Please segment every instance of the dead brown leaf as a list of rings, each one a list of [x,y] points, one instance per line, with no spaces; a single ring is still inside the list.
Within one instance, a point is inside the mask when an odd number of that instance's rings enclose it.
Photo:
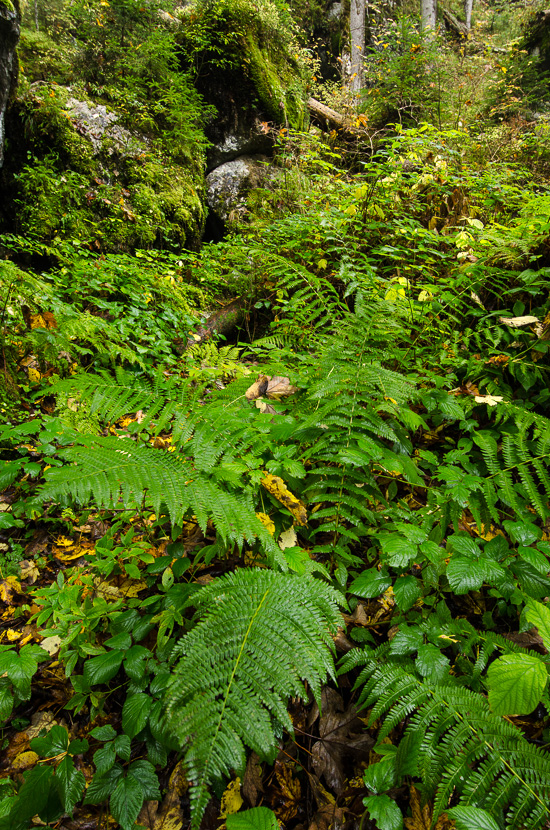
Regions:
[[[180,830],[184,822],[183,810],[181,804],[181,798],[188,788],[189,784],[186,778],[180,761],[176,765],[170,777],[167,793],[159,809],[159,801],[150,801],[145,803],[136,822],[150,830]]]
[[[297,387],[291,385],[288,377],[276,376],[260,375],[257,381],[249,387],[245,393],[247,400],[253,401],[265,395],[271,399],[277,400],[292,395],[297,391]]]
[[[258,755],[253,751],[248,759],[242,785],[242,792],[251,807],[256,807],[258,799],[258,794],[264,792],[262,781],[262,776],[263,772],[261,763]]]
[[[363,731],[363,726],[357,716],[356,709],[352,706],[345,708],[341,695],[329,686],[322,689],[321,714],[319,725],[319,740],[312,747],[312,760],[314,769],[319,778],[323,777],[330,790],[339,795],[343,792],[345,779],[344,759],[351,756],[355,761],[368,759],[369,752],[375,741]]]
[[[271,805],[279,820],[284,824],[292,819],[297,815],[301,800],[302,795],[300,781],[295,777],[292,766],[276,760],[274,770],[278,786],[270,796]]]

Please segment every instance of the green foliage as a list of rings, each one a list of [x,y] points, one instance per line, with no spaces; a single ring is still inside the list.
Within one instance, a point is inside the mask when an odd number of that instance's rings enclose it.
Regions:
[[[326,674],[332,674],[331,639],[339,624],[338,593],[316,580],[266,571],[240,571],[217,580],[201,591],[197,605],[200,621],[176,647],[175,654],[182,654],[167,692],[167,711],[169,722],[186,751],[185,764],[194,787],[191,797],[193,827],[198,827],[210,796],[207,787],[228,774],[232,768],[243,775],[246,762],[245,744],[263,758],[273,761],[278,749],[272,722],[273,717],[292,734],[294,728],[284,705],[289,696],[305,697],[304,679],[318,701]],[[241,718],[244,709],[248,717]]]
[[[434,798],[433,821],[446,809],[451,793],[457,795],[460,805],[476,807],[505,818],[514,826],[542,827],[548,819],[548,796],[550,792],[550,760],[547,753],[527,742],[518,728],[491,712],[484,697],[458,686],[449,673],[437,681],[428,677],[419,678],[412,668],[407,669],[403,664],[403,657],[387,661],[387,648],[377,652],[365,647],[362,652],[353,652],[344,659],[341,672],[359,666],[361,670],[355,687],[362,687],[360,702],[365,706],[371,706],[370,723],[383,716],[384,722],[378,736],[380,742],[406,716],[408,722],[393,760],[396,780],[400,781],[404,776],[421,774],[424,794]]]

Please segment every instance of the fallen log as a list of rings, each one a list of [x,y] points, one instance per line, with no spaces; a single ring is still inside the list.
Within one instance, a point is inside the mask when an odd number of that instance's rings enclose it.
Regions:
[[[469,33],[467,25],[461,21],[453,14],[449,11],[443,8],[442,12],[446,25],[455,35],[461,39],[464,38],[464,39],[468,38]]]
[[[369,136],[368,132],[365,128],[359,127],[353,123],[351,118],[341,114],[313,98],[309,98],[307,104],[313,121],[322,129],[326,131],[331,130],[339,131],[356,138],[359,137],[365,138]]]
[[[192,346],[207,342],[215,333],[227,336],[234,328],[243,323],[246,319],[253,301],[248,297],[238,297],[210,315],[197,330],[195,334],[185,340],[179,337],[175,342],[175,348],[179,355]]]

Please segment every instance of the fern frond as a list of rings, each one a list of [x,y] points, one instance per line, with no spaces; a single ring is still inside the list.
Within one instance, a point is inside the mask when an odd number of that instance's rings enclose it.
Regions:
[[[166,695],[167,714],[170,725],[185,749],[185,764],[193,786],[191,794],[192,828],[198,828],[209,797],[208,787],[234,771],[242,775],[246,761],[245,746],[251,747],[262,759],[273,760],[278,749],[273,728],[274,717],[292,734],[293,726],[286,709],[286,701],[291,696],[306,696],[303,681],[307,681],[316,699],[320,700],[321,686],[327,675],[334,677],[332,636],[342,620],[337,608],[342,599],[334,589],[316,580],[262,570],[236,572],[215,580],[199,592],[197,605],[200,622],[177,644],[176,653],[182,655]]]
[[[434,798],[433,822],[448,808],[451,797],[458,799],[458,803],[484,809],[493,814],[504,814],[508,827],[541,829],[550,818],[550,754],[528,742],[516,726],[491,712],[484,696],[468,689],[461,688],[450,675],[443,684],[431,683],[419,678],[415,671],[385,658],[386,652],[379,649],[375,652],[367,649],[359,654],[348,654],[342,663],[338,673],[363,666],[354,688],[363,687],[359,701],[365,706],[375,704],[368,719],[371,724],[378,718],[385,717],[378,738],[383,738],[399,723],[408,718],[401,744],[407,747],[407,758],[400,746],[398,750],[398,767],[410,774],[411,765],[422,777],[425,794]],[[513,650],[513,645],[501,637],[497,644]],[[484,633],[482,637],[497,641],[498,635]],[[488,645],[482,660],[483,665],[491,652]]]
[[[189,460],[176,453],[171,453],[148,446],[139,446],[130,439],[80,437],[77,444],[63,451],[62,456],[70,463],[65,467],[48,470],[47,484],[41,490],[40,499],[47,499],[70,495],[82,504],[93,498],[99,506],[113,507],[121,500],[125,506],[140,504],[143,500],[158,513],[167,512],[173,524],[179,524],[186,512],[191,510],[204,532],[209,519],[213,520],[220,536],[226,543],[241,546],[245,541],[251,544],[258,538],[271,563],[286,568],[284,556],[272,537],[256,516],[251,499],[241,492],[238,497],[213,480],[198,473]]]

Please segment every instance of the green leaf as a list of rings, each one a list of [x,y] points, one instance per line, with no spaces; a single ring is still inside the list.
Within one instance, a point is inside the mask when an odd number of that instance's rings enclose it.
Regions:
[[[126,653],[124,664],[124,669],[127,675],[133,680],[140,680],[145,676],[147,667],[147,661],[151,656],[150,650],[140,645],[133,645]]]
[[[523,522],[513,522],[508,520],[503,523],[504,527],[511,537],[513,541],[522,545],[527,546],[538,540],[541,536],[541,530],[534,524]]]
[[[96,768],[96,776],[102,776],[114,767],[116,760],[116,753],[114,745],[111,741],[96,751],[93,756],[93,761]]]
[[[435,681],[440,681],[449,673],[450,665],[449,659],[443,655],[435,645],[431,644],[425,644],[418,647],[418,654],[415,664],[421,675]]]
[[[393,587],[394,594],[397,605],[401,611],[406,612],[412,607],[422,594],[421,582],[413,576],[405,576],[397,579]]]
[[[350,593],[367,598],[373,598],[379,596],[384,593],[391,584],[391,580],[385,572],[379,572],[376,567],[365,571],[359,576],[353,580],[349,588]]]
[[[390,534],[380,534],[379,538],[384,555],[384,559],[391,567],[406,567],[410,561],[414,559],[417,553],[417,545],[406,538],[397,533]]]
[[[130,760],[131,752],[131,740],[129,736],[125,734],[120,734],[122,735],[117,736],[113,742],[113,746],[118,756],[122,758],[123,760],[128,761]]]
[[[44,765],[36,765],[26,777],[23,785],[19,791],[17,801],[10,813],[11,827],[15,830],[27,830],[29,820],[36,814],[40,814],[47,808],[50,795],[53,772],[53,767]]]
[[[145,726],[152,703],[152,698],[147,693],[139,693],[126,698],[123,706],[122,715],[122,726],[125,733],[131,738],[135,737]]]
[[[104,645],[112,649],[118,649],[126,651],[131,647],[132,643],[132,639],[130,634],[126,632],[120,632],[120,633],[112,637],[105,641]]]
[[[485,810],[477,807],[462,806],[458,806],[447,810],[448,815],[456,824],[457,830],[500,830],[500,827],[493,817]]]
[[[450,586],[455,594],[465,594],[472,590],[478,590],[482,585],[485,579],[485,570],[483,561],[476,560],[459,555],[453,555],[447,567],[446,573]]]
[[[30,748],[39,755],[44,758],[52,757],[61,754],[67,750],[69,743],[69,739],[68,732],[66,728],[56,724],[52,728],[45,736],[32,739],[30,743]]]
[[[391,788],[395,784],[396,778],[396,755],[390,755],[385,757],[382,761],[370,764],[365,770],[363,778],[366,787],[375,794],[383,793]]]
[[[14,702],[14,697],[8,684],[9,682],[7,678],[4,679],[8,682],[3,682],[4,678],[0,678],[0,722],[6,720],[10,715],[12,711]]]
[[[86,662],[84,668],[84,678],[88,681],[90,685],[96,685],[105,683],[114,677],[117,673],[122,663],[124,656],[122,651],[115,650],[91,659]]]
[[[413,628],[403,624],[398,630],[391,642],[390,649],[390,654],[395,655],[408,655],[416,651],[423,643],[423,633],[417,628]]]
[[[80,799],[85,788],[86,782],[85,778],[82,772],[75,769],[73,759],[67,754],[55,770],[55,779],[64,809],[68,813],[72,812],[76,804]]]
[[[144,796],[141,785],[137,779],[130,775],[119,780],[110,798],[110,809],[113,817],[120,825],[123,830],[132,830],[134,824],[138,816],[144,801]]]
[[[158,778],[152,763],[145,760],[139,760],[132,763],[127,774],[134,777],[140,784],[144,798],[148,800],[160,799],[160,792]]]
[[[547,650],[550,651],[550,611],[547,606],[533,599],[529,599],[526,606],[525,613],[525,618],[531,625],[536,626],[540,635]]]
[[[0,490],[3,490],[13,483],[13,481],[17,478],[23,462],[23,459],[19,459],[9,462],[4,462],[0,463]]]
[[[513,654],[500,657],[491,664],[487,673],[487,679],[489,691],[489,703],[494,713],[501,715],[513,715],[528,714],[533,711],[540,701],[548,679],[548,674],[545,666],[541,660],[529,655],[519,654]]]
[[[278,830],[279,826],[275,813],[267,807],[262,806],[232,814],[227,816],[226,821],[227,830]]]
[[[105,741],[111,740],[115,738],[117,734],[116,730],[109,724],[94,728],[90,733],[91,736],[98,740]]]
[[[449,537],[447,541],[450,548],[454,553],[460,554],[469,557],[477,558],[481,555],[481,551],[477,543],[470,537],[454,534]]]
[[[123,774],[123,770],[120,764],[116,764],[113,768],[108,771],[105,775],[95,775],[87,789],[84,804],[97,804],[107,799],[112,792],[116,783]]]
[[[376,823],[379,830],[402,830],[403,826],[403,817],[401,811],[395,802],[386,795],[375,795],[363,799],[363,803],[369,815]]]

